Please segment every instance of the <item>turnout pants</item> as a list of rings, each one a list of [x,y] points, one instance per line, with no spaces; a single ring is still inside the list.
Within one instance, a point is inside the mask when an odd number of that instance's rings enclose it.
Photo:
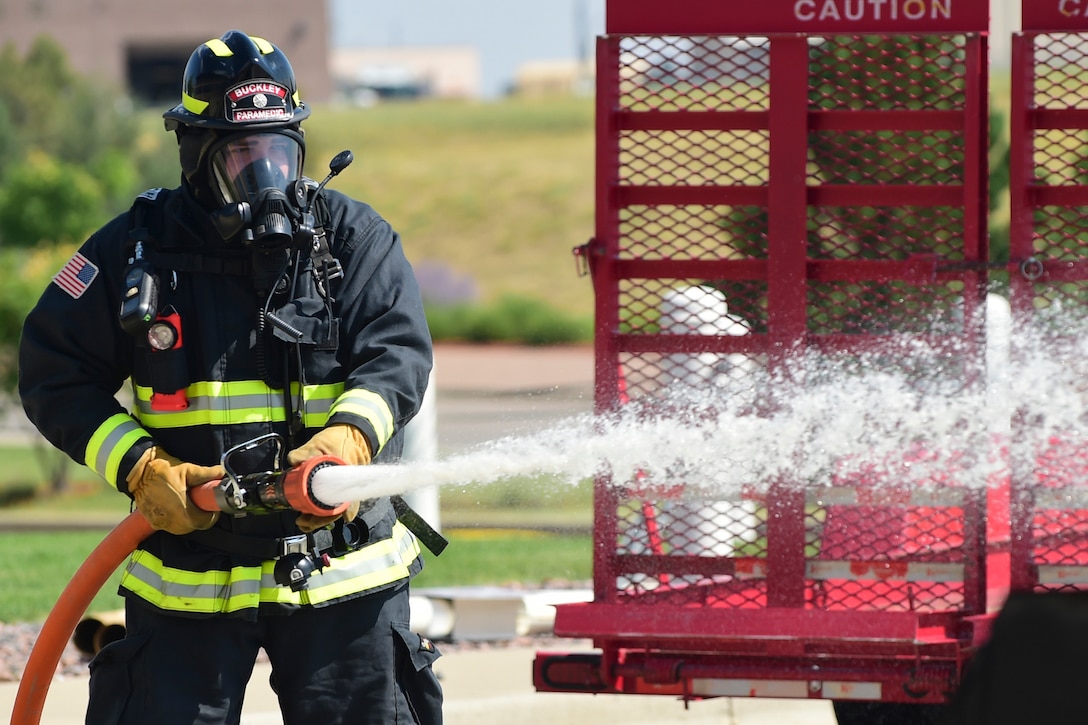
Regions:
[[[131,598],[126,603],[126,637],[103,648],[92,661],[87,725],[227,725],[239,723],[244,693],[260,648],[264,649],[272,665],[271,686],[276,693],[285,725],[365,725],[441,725],[442,690],[430,666],[440,655],[432,643],[409,630],[408,583],[400,587],[322,608],[306,608],[282,615],[258,617],[255,622],[233,617],[189,618],[170,616]]]

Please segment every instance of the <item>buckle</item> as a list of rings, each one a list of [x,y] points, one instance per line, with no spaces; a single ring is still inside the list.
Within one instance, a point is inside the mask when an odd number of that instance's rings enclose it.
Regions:
[[[278,539],[278,551],[277,558],[281,558],[293,554],[307,554],[310,550],[309,537],[303,533],[299,535],[285,537]]]

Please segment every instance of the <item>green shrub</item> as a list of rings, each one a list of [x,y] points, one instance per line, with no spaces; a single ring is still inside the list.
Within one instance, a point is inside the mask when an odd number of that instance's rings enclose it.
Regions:
[[[475,343],[501,342],[534,345],[568,344],[587,342],[592,339],[593,326],[591,317],[567,314],[556,310],[543,301],[514,295],[506,295],[493,304],[478,305],[466,304],[427,307],[427,317],[432,336],[437,341],[461,341]]]

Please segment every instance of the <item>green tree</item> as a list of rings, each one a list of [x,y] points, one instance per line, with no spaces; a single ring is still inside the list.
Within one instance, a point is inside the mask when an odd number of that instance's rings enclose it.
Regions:
[[[121,92],[73,71],[60,44],[44,35],[35,40],[22,58],[11,43],[0,49],[0,278],[0,367],[0,406],[13,399],[17,376],[17,350],[23,319],[57,270],[91,231],[129,206],[136,193],[151,186],[162,185],[164,159],[177,160],[166,148],[169,135],[143,133],[141,117]],[[40,452],[45,473],[54,491],[66,483],[67,458],[44,445]],[[146,183],[152,177],[159,183]]]
[[[121,92],[71,70],[63,50],[50,36],[36,38],[22,59],[10,43],[0,49],[0,185],[9,186],[11,177],[51,166],[37,159],[27,166],[29,157],[43,154],[55,160],[57,173],[67,179],[79,179],[81,174],[91,176],[97,189],[97,224],[128,207],[135,194],[152,184],[143,184],[146,170],[159,169],[155,160],[165,155],[166,133],[150,138],[141,133],[141,117]],[[0,222],[0,244],[25,244],[51,238],[55,223],[39,217],[37,231],[27,230],[25,215],[13,231]]]
[[[35,247],[43,243],[81,241],[103,221],[105,194],[99,180],[88,171],[73,164],[61,162],[41,152],[34,152],[8,171],[0,188],[0,227],[5,247]]]
[[[56,271],[74,250],[74,245],[54,245],[50,244],[36,249],[0,248],[0,269],[4,270],[4,284],[0,285],[0,383],[3,391],[13,391],[17,383],[17,345],[26,313]],[[50,490],[57,492],[64,490],[68,483],[71,461],[65,454],[42,442],[35,447],[35,453]],[[0,397],[0,409],[8,399],[7,395]]]

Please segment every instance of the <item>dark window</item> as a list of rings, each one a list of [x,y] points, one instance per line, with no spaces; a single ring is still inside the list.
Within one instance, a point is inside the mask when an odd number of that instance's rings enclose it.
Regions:
[[[195,44],[191,45],[172,47],[129,47],[126,52],[126,74],[129,91],[137,101],[153,105],[160,105],[180,102],[182,79],[185,66]]]

